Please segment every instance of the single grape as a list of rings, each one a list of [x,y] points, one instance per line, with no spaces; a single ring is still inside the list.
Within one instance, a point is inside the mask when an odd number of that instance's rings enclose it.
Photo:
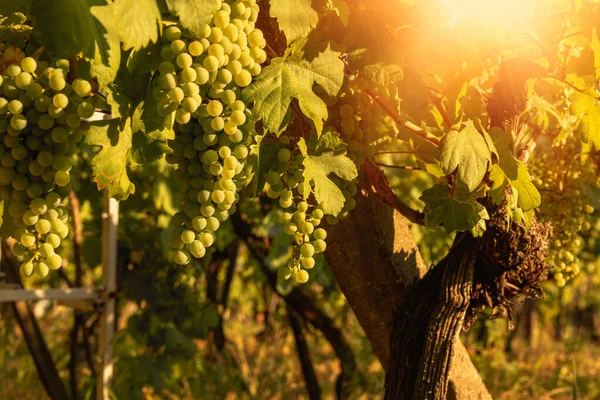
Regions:
[[[326,245],[325,241],[321,239],[318,239],[313,242],[314,250],[317,253],[321,253],[325,251],[326,247]]]
[[[54,249],[51,244],[47,243],[42,243],[39,247],[38,252],[44,257],[49,257],[55,254]]]
[[[50,270],[55,270],[62,266],[62,258],[61,256],[57,254],[53,254],[53,255],[48,258],[47,257],[46,263]]]
[[[202,242],[198,240],[194,240],[193,242],[188,245],[188,249],[191,254],[196,258],[203,258],[206,253],[206,249]]]
[[[315,265],[315,260],[313,257],[309,257],[307,258],[303,258],[301,261],[302,267],[306,269],[312,269]]]
[[[49,268],[47,264],[43,262],[39,262],[37,265],[37,270],[39,275],[43,277],[47,276],[49,272]]]
[[[249,71],[245,70],[241,70],[239,74],[235,75],[234,80],[237,85],[241,87],[245,87],[249,85],[250,84],[252,80],[252,76]]]
[[[37,67],[37,63],[35,59],[31,57],[26,57],[21,60],[21,68],[24,72],[31,73],[35,72],[35,71]]]
[[[309,277],[309,276],[308,272],[304,270],[301,270],[296,272],[295,271],[294,276],[295,280],[300,283],[305,283],[308,281]]]
[[[21,274],[27,277],[30,277],[33,273],[34,269],[34,265],[30,262],[25,262],[21,264],[20,269]]]
[[[173,258],[173,259],[177,264],[182,265],[186,265],[188,264],[190,260],[189,255],[188,253],[182,250],[179,250],[174,253]]]
[[[306,258],[311,257],[315,254],[315,249],[313,245],[309,243],[305,243],[301,246],[300,251],[301,255]]]

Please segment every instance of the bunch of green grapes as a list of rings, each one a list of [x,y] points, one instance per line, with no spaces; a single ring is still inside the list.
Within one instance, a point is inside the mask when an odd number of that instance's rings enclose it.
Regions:
[[[262,32],[254,27],[259,10],[255,0],[225,1],[214,15],[210,24],[205,26],[200,37],[193,37],[176,25],[165,27],[163,39],[165,43],[160,53],[163,61],[160,65],[153,94],[157,102],[158,112],[163,115],[174,115],[176,137],[169,143],[173,152],[167,156],[167,161],[177,166],[176,177],[182,184],[184,195],[181,211],[172,217],[173,228],[170,243],[174,250],[173,258],[176,263],[183,265],[189,263],[191,257],[202,258],[213,243],[215,233],[219,227],[236,209],[240,189],[246,181],[246,161],[249,153],[248,146],[253,142],[254,124],[251,112],[240,98],[241,90],[250,84],[253,77],[261,72],[261,64],[266,60],[265,43]]]
[[[383,132],[379,132],[383,128],[385,132],[392,131],[389,118],[383,113],[381,109],[365,91],[369,84],[365,79],[355,76],[349,76],[347,84],[342,89],[338,96],[325,99],[331,111],[328,124],[336,129],[347,144],[347,156],[354,161],[359,169],[363,165],[365,158],[374,156],[375,147]]]
[[[82,133],[79,129],[82,119],[90,117],[96,108],[90,98],[92,87],[88,81],[77,79],[69,84],[66,79],[69,68],[68,60],[57,60],[54,67],[48,67],[47,63],[39,62],[27,56],[20,63],[8,66],[0,78],[2,93],[0,101],[0,199],[4,201],[5,208],[12,220],[14,231],[12,235],[16,240],[13,250],[22,262],[20,272],[29,277],[35,270],[44,277],[52,269],[58,269],[62,264],[62,258],[54,252],[69,232],[66,222],[68,217],[67,209],[61,205],[68,192],[70,181],[71,157],[77,150],[76,144],[82,139]]]
[[[592,214],[595,210],[589,203],[585,188],[586,184],[598,185],[594,170],[583,164],[579,156],[579,151],[575,137],[560,148],[538,150],[530,163],[530,167],[535,178],[534,182],[542,195],[542,200],[538,218],[542,221],[550,221],[553,227],[553,236],[547,260],[554,268],[554,277],[559,287],[564,286],[567,281],[575,277],[580,271],[582,267],[582,255],[587,246],[581,235],[587,235],[592,228]],[[549,165],[555,167],[550,170]]]
[[[325,241],[327,234],[324,229],[318,227],[325,215],[321,207],[310,204],[304,200],[306,189],[303,166],[304,156],[299,153],[293,154],[288,148],[284,147],[277,151],[277,159],[266,176],[265,190],[267,197],[277,200],[282,210],[281,220],[285,234],[291,236],[295,244],[292,257],[287,266],[281,267],[278,273],[281,278],[288,279],[292,276],[298,283],[304,283],[308,281],[309,275],[307,271],[315,266],[315,255],[324,251],[326,247]],[[282,135],[281,141],[284,145],[290,142],[288,137]]]

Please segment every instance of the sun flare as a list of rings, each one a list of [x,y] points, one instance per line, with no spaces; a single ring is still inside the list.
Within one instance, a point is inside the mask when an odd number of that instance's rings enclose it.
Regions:
[[[535,1],[524,0],[440,0],[446,6],[450,14],[449,26],[453,26],[466,24],[471,25],[473,24],[490,26],[505,27],[521,24],[531,17],[535,7]]]

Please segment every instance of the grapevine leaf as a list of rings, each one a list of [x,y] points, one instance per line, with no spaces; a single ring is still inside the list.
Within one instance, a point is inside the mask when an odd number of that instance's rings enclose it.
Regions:
[[[3,0],[0,4],[0,15],[7,15],[13,13],[19,12],[30,16],[30,11],[32,7],[33,0]]]
[[[322,127],[323,120],[327,118],[327,107],[323,100],[313,92],[312,88],[315,83],[319,84],[329,95],[336,96],[344,80],[344,64],[339,58],[340,53],[333,51],[328,47],[325,51],[321,53],[310,62],[301,58],[297,55],[273,59],[271,65],[265,68],[255,82],[244,90],[243,95],[248,102],[254,102],[254,112],[258,119],[262,119],[266,130],[270,132],[278,133],[282,131],[287,124],[286,118],[293,98],[298,99],[301,111],[315,122],[316,127]]]
[[[132,106],[132,101],[130,97],[118,87],[114,85],[110,85],[106,88],[107,92],[107,101],[111,108],[111,118],[123,118],[127,116]]]
[[[126,198],[135,191],[135,187],[130,181],[127,174],[127,166],[130,160],[132,143],[132,131],[129,119],[119,124],[118,121],[111,120],[93,123],[90,127],[85,139],[86,144],[94,146],[100,146],[101,150],[92,158],[91,162],[92,172],[94,176],[94,181],[97,185],[99,190],[108,189],[108,195],[118,200],[122,200]]]
[[[304,157],[307,157],[308,155],[308,148],[306,142],[304,138],[300,138],[297,143],[297,145],[301,153]]]
[[[25,42],[28,38],[32,28],[24,23],[28,20],[23,13],[14,13],[4,17],[0,17],[0,42],[13,45],[21,48],[25,48]]]
[[[220,1],[216,0],[166,0],[167,6],[170,12],[178,16],[181,24],[185,28],[189,30],[196,36],[201,37],[204,27],[211,22],[214,14],[220,8]]]
[[[107,30],[104,35],[107,45],[106,55],[100,53],[96,50],[93,56],[88,56],[91,66],[91,76],[96,78],[100,87],[103,88],[110,83],[116,78],[121,62],[121,56],[120,41],[117,28],[114,24],[118,20],[113,7],[105,6],[107,7],[93,7],[93,13],[95,17],[99,19]]]
[[[540,206],[541,202],[541,196],[534,184],[531,182],[531,178],[526,166],[519,161],[517,161],[518,167],[517,175],[516,179],[511,179],[511,185],[513,189],[517,191],[518,198],[517,199],[517,205],[525,212],[532,210]]]
[[[600,150],[600,105],[596,104],[594,99],[591,95],[575,92],[571,98],[572,102],[570,107],[572,113],[581,120],[577,126],[576,131],[580,136],[582,141],[587,144],[591,143],[596,150]]]
[[[357,172],[356,165],[345,155],[337,155],[332,152],[325,152],[319,155],[310,155],[304,159],[303,163],[305,168],[303,174],[306,182],[314,184],[314,193],[318,204],[322,206],[324,212],[327,214],[337,215],[343,208],[345,200],[343,193],[339,188],[328,176],[331,172],[344,180],[352,180],[357,177]],[[305,190],[305,198],[309,193]]]
[[[332,5],[341,22],[346,26],[348,25],[348,20],[350,12],[350,9],[348,5],[345,0],[331,0]]]
[[[475,196],[471,194],[466,186],[461,184],[457,184],[454,193],[450,193],[448,186],[445,184],[438,184],[424,191],[420,199],[426,203],[424,210],[426,224],[431,226],[442,225],[447,232],[473,230],[477,234],[482,233],[482,229],[481,224],[485,224],[484,220],[490,219],[484,206],[477,202]]]
[[[471,192],[480,184],[488,169],[488,164],[491,160],[490,150],[484,138],[477,130],[471,121],[468,121],[462,131],[451,131],[445,135],[440,144],[439,151],[440,164],[445,173],[450,176],[457,169],[457,174],[458,182],[465,184]]]
[[[160,50],[162,47],[162,43],[154,43],[135,52],[134,50],[127,61],[127,71],[133,74],[141,74],[156,71],[161,61],[162,61],[160,57]]]
[[[115,22],[119,19],[114,10],[114,5],[103,0],[39,0],[31,10],[32,16],[35,21],[35,31],[41,44],[53,53],[70,58],[82,51],[84,57],[90,61],[92,76],[97,77],[101,88],[113,80],[120,65],[120,44],[118,32]]]
[[[493,201],[496,205],[500,205],[504,199],[505,188],[508,183],[506,176],[498,164],[494,164],[490,170],[489,178],[492,183],[489,194]]]
[[[118,29],[123,46],[125,50],[132,48],[136,50],[140,49],[151,42],[156,42],[158,38],[158,27],[161,20],[161,15],[155,0],[118,0],[116,3],[116,12],[120,17],[117,24]]]
[[[257,149],[257,167],[258,169],[255,173],[251,184],[256,182],[256,189],[254,194],[256,196],[261,193],[264,188],[266,181],[266,177],[268,173],[277,160],[277,152],[283,147],[282,143],[269,141],[262,137],[257,137],[258,146]]]
[[[594,59],[595,75],[597,79],[600,79],[600,33],[595,26],[592,30],[591,48],[594,53]]]
[[[276,19],[280,29],[284,32],[288,44],[298,38],[306,36],[317,24],[319,18],[318,13],[311,7],[311,0],[270,0],[270,16]]]
[[[324,152],[331,151],[335,153],[340,153],[346,151],[347,145],[336,131],[329,129],[328,128],[317,140],[317,136],[313,135],[311,137],[311,146],[314,150],[313,151],[314,154],[320,154]]]
[[[541,202],[541,196],[535,186],[531,181],[531,178],[525,164],[511,157],[509,158],[506,157],[501,160],[500,166],[513,189],[513,196],[515,196],[517,200],[516,205],[525,212],[532,210],[540,206]]]
[[[403,71],[401,67],[393,64],[391,65],[383,63],[379,63],[370,65],[364,67],[361,76],[373,83],[384,87],[388,87],[397,81],[401,81],[403,78]]]
[[[169,128],[165,122],[166,117],[160,116],[157,111],[155,102],[149,100],[148,103],[141,102],[136,109],[132,118],[132,148],[131,152],[132,160],[137,163],[147,163],[155,161],[159,159],[166,153],[171,152],[166,140],[174,137],[174,132]],[[148,98],[152,98],[151,94]]]

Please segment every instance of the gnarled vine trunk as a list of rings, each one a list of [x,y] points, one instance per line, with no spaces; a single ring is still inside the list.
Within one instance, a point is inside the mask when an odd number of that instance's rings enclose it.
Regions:
[[[326,255],[329,264],[340,286],[383,366],[387,371],[390,357],[396,360],[400,354],[413,349],[398,342],[398,345],[404,347],[401,352],[390,352],[390,335],[394,313],[403,302],[412,284],[425,275],[426,270],[406,221],[402,215],[373,197],[364,197],[359,195],[356,208],[348,218],[327,229],[330,233]],[[449,369],[448,399],[492,399],[487,390],[461,341],[454,341],[455,345],[449,349],[444,365],[446,377]],[[459,268],[463,280],[468,280],[471,269],[468,263],[457,263],[464,268]],[[453,307],[438,309],[437,314],[453,313]],[[456,326],[450,328],[444,337],[452,336]],[[421,296],[413,292],[411,297],[417,299]],[[420,360],[414,360],[414,365],[418,365]],[[396,375],[392,372],[388,371],[390,377]]]

